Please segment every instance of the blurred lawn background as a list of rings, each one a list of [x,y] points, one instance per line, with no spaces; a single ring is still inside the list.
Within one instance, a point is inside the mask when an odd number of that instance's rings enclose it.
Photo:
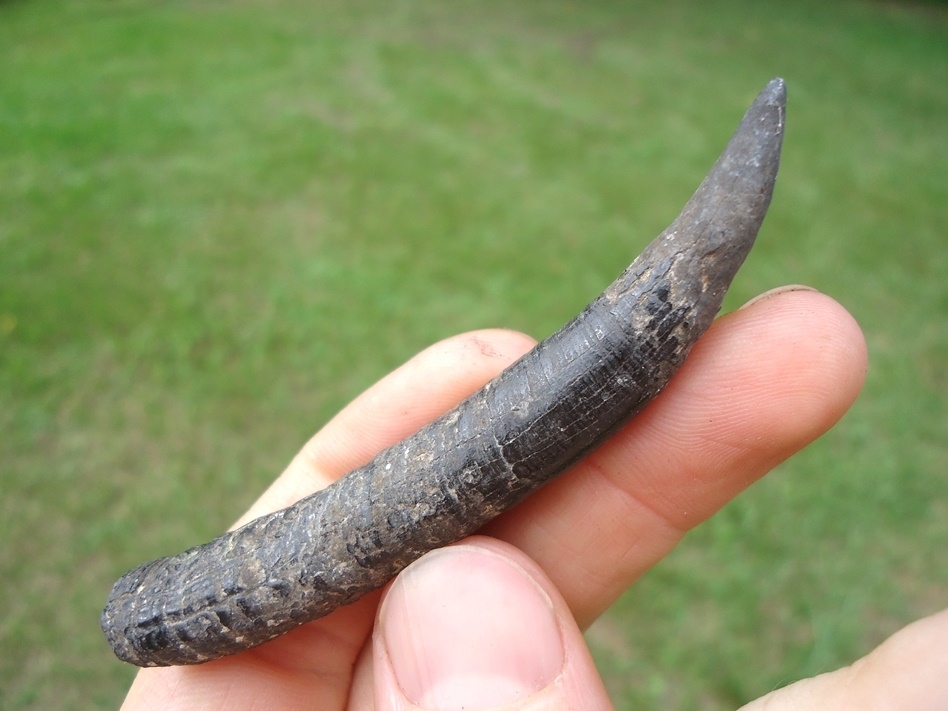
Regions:
[[[909,621],[948,604],[948,233],[948,9],[945,5],[843,0],[603,2],[258,1],[0,0],[0,664],[0,707],[7,709],[114,708],[134,673],[112,657],[98,629],[98,614],[114,577],[142,561],[207,540],[226,528],[323,422],[373,381],[434,340],[468,329],[501,325],[545,337],[601,290],[677,213],[719,153],[749,102],[770,77],[785,76],[789,90],[788,127],[775,201],[756,248],[735,283],[727,308],[781,283],[808,283],[839,299],[861,321],[872,353],[865,394],[838,427],[701,527],[590,630],[589,637],[618,708],[730,709],[781,684],[845,664]]]

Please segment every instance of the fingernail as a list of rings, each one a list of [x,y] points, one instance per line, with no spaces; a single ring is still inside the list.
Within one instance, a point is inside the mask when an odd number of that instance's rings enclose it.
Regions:
[[[804,285],[787,285],[778,287],[763,293],[755,297],[744,304],[737,310],[745,309],[755,304],[769,299],[784,293],[801,291],[818,293],[817,289]]]
[[[488,709],[522,700],[547,687],[560,673],[565,660],[561,630],[549,596],[522,566],[499,554],[474,545],[461,544],[431,552],[404,570],[387,593],[379,613],[378,630],[388,664],[401,691],[411,704],[433,711],[446,711]]]

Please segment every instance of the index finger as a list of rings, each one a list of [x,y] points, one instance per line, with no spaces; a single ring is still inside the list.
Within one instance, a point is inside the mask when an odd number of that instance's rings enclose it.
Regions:
[[[641,575],[672,549],[686,532],[706,519],[753,482],[832,427],[856,399],[865,377],[867,356],[863,336],[855,321],[835,300],[811,290],[794,290],[773,295],[718,320],[696,345],[688,360],[661,395],[605,444],[550,485],[489,526],[485,532],[513,543],[539,563],[559,588],[582,626],[588,625]]]
[[[491,329],[462,334],[443,340],[426,349],[376,383],[356,398],[310,439],[285,470],[235,524],[234,529],[259,516],[287,507],[302,498],[327,486],[347,473],[367,463],[382,450],[408,436],[456,405],[532,348],[536,341],[524,334],[502,329]]]
[[[852,317],[832,299],[810,290],[780,293],[718,320],[698,343],[685,365],[658,399],[605,444],[544,489],[487,526],[485,532],[515,544],[538,562],[561,590],[581,624],[589,624],[643,572],[674,547],[685,531],[706,519],[748,485],[831,427],[854,401],[865,375],[866,355],[863,337]],[[491,378],[533,345],[527,337],[507,331],[487,331],[455,337],[428,349],[361,395],[313,438],[244,519],[285,506],[365,463],[375,454],[440,415]]]

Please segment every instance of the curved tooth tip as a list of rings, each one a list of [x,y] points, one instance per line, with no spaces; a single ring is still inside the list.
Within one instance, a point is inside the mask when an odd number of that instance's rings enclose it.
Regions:
[[[780,106],[785,106],[786,102],[786,83],[783,79],[778,77],[771,80],[760,93],[755,103],[776,104]]]

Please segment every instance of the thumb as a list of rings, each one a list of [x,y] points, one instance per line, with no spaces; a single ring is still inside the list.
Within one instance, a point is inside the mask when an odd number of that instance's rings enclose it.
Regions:
[[[911,709],[915,711],[942,711],[948,707],[948,622],[948,609],[908,625],[892,636],[868,655],[849,667],[801,681],[771,693],[744,707],[740,711],[867,711],[873,709]]]
[[[401,711],[410,709],[430,711],[483,710],[551,711],[579,708],[594,710],[612,708],[580,631],[562,598],[538,566],[518,549],[494,539],[478,536],[426,555],[402,572],[386,593],[380,607],[373,643],[376,711]]]

